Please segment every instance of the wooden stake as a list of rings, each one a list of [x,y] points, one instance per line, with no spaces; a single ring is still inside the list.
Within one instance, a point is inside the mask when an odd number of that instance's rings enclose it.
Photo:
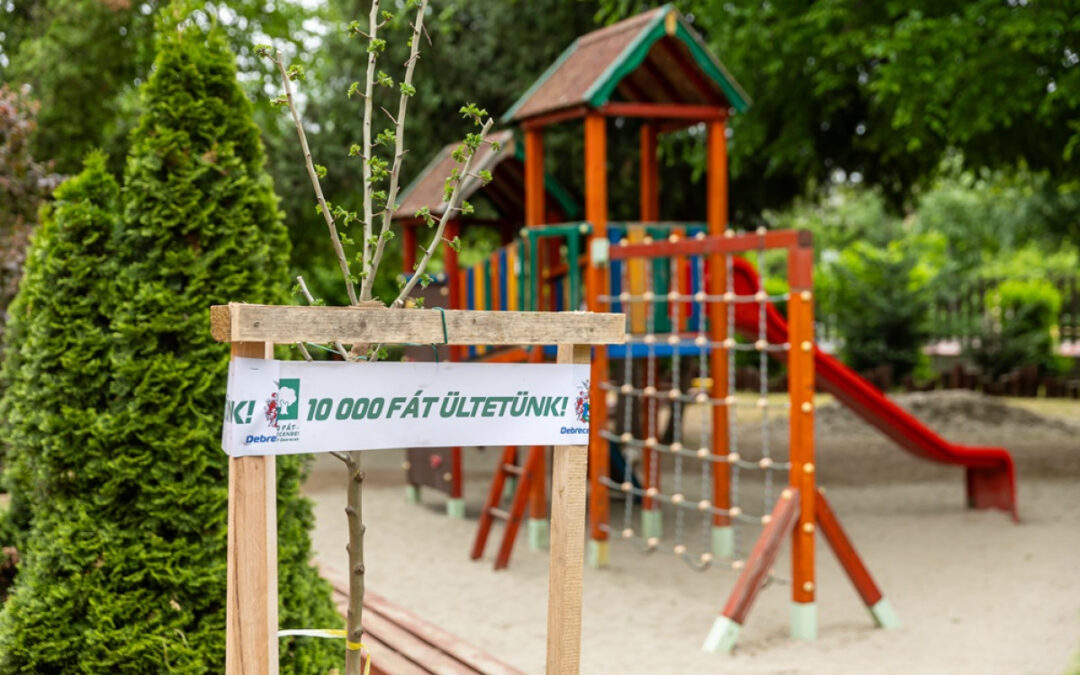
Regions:
[[[553,456],[549,580],[547,656],[547,674],[578,674],[580,667],[580,651],[584,555],[587,446],[555,446]],[[559,344],[557,363],[590,363],[590,348],[586,345]]]
[[[229,474],[226,635],[226,658],[225,671],[227,675],[276,675],[278,671],[278,638],[276,484],[275,456],[249,456],[229,459]],[[238,342],[232,344],[232,357],[272,358],[272,344],[259,342]]]

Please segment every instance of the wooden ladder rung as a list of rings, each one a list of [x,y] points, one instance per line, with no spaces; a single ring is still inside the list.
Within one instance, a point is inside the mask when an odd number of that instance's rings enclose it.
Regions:
[[[524,472],[523,467],[515,465],[509,464],[503,464],[502,471],[509,474],[517,476],[521,476]]]
[[[511,514],[507,511],[499,508],[492,507],[494,508],[490,508],[488,512],[494,517],[503,520],[509,520]]]

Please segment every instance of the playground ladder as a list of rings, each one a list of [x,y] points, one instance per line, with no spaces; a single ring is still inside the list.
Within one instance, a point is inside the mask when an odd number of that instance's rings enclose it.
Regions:
[[[497,519],[505,521],[503,536],[494,565],[495,570],[507,568],[519,527],[529,502],[531,488],[544,468],[545,446],[533,446],[529,448],[525,461],[522,465],[517,464],[517,446],[506,446],[498,467],[494,475],[488,497],[481,513],[476,537],[471,552],[471,559],[476,560],[482,557],[493,522]],[[508,476],[516,479],[509,511],[500,508],[500,503]]]

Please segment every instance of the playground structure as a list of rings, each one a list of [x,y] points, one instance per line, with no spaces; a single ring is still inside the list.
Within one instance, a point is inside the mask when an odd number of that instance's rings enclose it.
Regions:
[[[504,245],[482,262],[462,270],[452,249],[446,247],[447,306],[466,309],[552,311],[624,311],[630,337],[624,348],[597,348],[592,364],[588,562],[601,568],[610,560],[610,539],[635,539],[643,550],[672,552],[698,569],[720,566],[740,571],[740,578],[705,647],[730,650],[754,596],[768,577],[783,536],[793,530],[792,578],[772,577],[793,586],[792,632],[799,637],[815,636],[814,532],[821,528],[879,626],[897,623],[814,481],[813,393],[817,385],[918,458],[965,467],[968,506],[1004,510],[1017,519],[1014,470],[1010,454],[1001,448],[959,446],[940,437],[813,343],[811,245],[805,233],[776,231],[736,232],[728,224],[726,125],[730,112],[745,112],[750,101],[676,9],[665,6],[578,38],[502,118],[518,126],[524,142],[523,199],[491,198],[500,214]],[[481,516],[473,557],[480,558],[494,519],[507,521],[495,568],[506,567],[518,526],[529,509],[530,544],[541,548],[546,504],[544,449],[505,449]],[[705,222],[662,222],[658,136],[692,126],[705,134],[707,212]],[[570,209],[552,212],[551,182],[544,172],[544,135],[550,126],[582,119],[585,141],[584,220],[557,222]],[[640,150],[640,223],[608,222],[607,146],[610,119],[637,122]],[[736,353],[756,354],[762,373],[758,400],[749,405],[761,410],[761,446],[751,449],[738,444],[733,377]],[[787,251],[787,291],[769,295],[760,276],[777,250]],[[540,358],[540,351],[465,349],[455,351],[452,358],[515,361]],[[768,361],[781,361],[788,369],[787,401],[777,402],[768,389]],[[782,407],[792,420],[785,449],[767,436],[770,409]],[[424,187],[442,166],[438,159],[420,176],[408,198],[437,204],[439,191]],[[460,451],[449,450],[450,488],[451,499],[461,500]],[[702,543],[696,549],[685,533],[690,517],[702,520]],[[762,528],[751,550],[738,535],[737,524]],[[683,417],[691,411],[699,417],[699,436],[684,437]],[[613,495],[622,497],[622,523],[615,527],[609,514]],[[700,490],[692,494],[687,476],[694,462],[700,470]],[[664,511],[674,523],[673,542],[664,539]],[[500,201],[525,206],[521,212],[500,209]],[[513,495],[508,509],[499,507],[504,491]],[[786,303],[787,320],[777,311],[776,303]],[[486,197],[488,189],[476,184],[472,191]],[[760,486],[750,501],[746,485]]]

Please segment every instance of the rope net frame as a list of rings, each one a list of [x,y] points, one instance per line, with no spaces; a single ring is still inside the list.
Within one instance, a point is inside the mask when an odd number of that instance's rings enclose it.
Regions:
[[[610,379],[600,385],[612,410],[613,430],[602,429],[597,432],[611,448],[612,475],[592,475],[593,488],[613,492],[610,520],[593,524],[612,539],[632,541],[643,552],[673,554],[694,569],[742,569],[762,527],[770,522],[776,501],[786,486],[801,485],[803,470],[792,476],[793,455],[801,468],[813,462],[812,422],[777,433],[776,421],[808,412],[803,400],[795,411],[791,391],[770,391],[770,381],[783,363],[798,382],[813,381],[812,359],[791,359],[793,341],[805,353],[813,334],[787,336],[769,329],[771,304],[790,302],[793,292],[766,293],[767,272],[782,258],[788,289],[796,289],[811,312],[807,255],[795,261],[797,251],[810,252],[808,236],[797,232],[726,232],[723,237],[707,237],[703,227],[662,224],[629,224],[611,237],[611,293],[597,299],[628,315],[628,344],[609,349]],[[735,395],[737,361],[757,364],[757,395]],[[768,573],[770,580],[790,584],[790,577]],[[792,453],[792,441],[802,449]]]

